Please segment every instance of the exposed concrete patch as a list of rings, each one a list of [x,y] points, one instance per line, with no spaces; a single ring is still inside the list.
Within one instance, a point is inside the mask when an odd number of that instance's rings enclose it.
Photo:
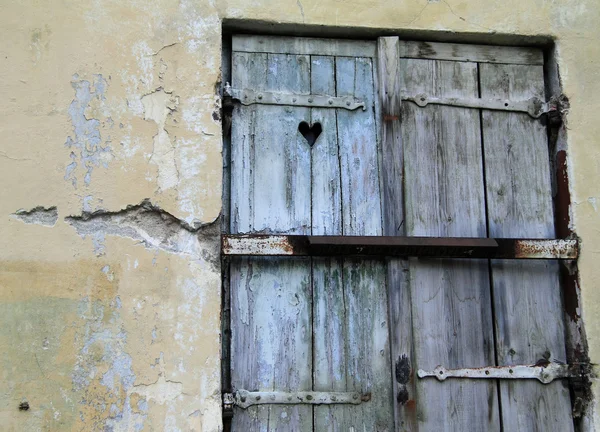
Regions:
[[[86,111],[94,99],[100,101],[104,100],[107,83],[101,74],[96,74],[93,84],[86,80],[81,80],[77,74],[74,74],[71,84],[75,92],[75,98],[71,103],[68,110],[73,128],[73,136],[69,136],[64,145],[72,150],[70,155],[71,163],[66,167],[64,179],[70,181],[77,189],[77,177],[76,170],[80,163],[85,171],[83,179],[85,186],[90,185],[93,168],[101,166],[108,169],[108,164],[113,158],[109,139],[103,142],[100,132],[101,121],[96,118],[86,118]],[[106,120],[110,123],[112,120],[109,116]]]
[[[58,217],[58,212],[57,207],[53,206],[53,207],[46,208],[42,206],[38,206],[29,210],[21,209],[12,214],[13,217],[25,223],[30,224],[36,224],[51,227],[55,225],[57,221]]]
[[[106,235],[126,237],[139,241],[147,248],[161,250],[172,253],[189,255],[196,259],[201,259],[209,262],[218,267],[219,263],[219,256],[217,236],[219,235],[219,225],[218,221],[205,225],[194,227],[153,204],[147,198],[139,204],[130,206],[123,210],[114,212],[103,211],[83,212],[81,216],[66,216],[65,221],[75,228],[79,235],[83,237],[91,236],[94,242],[97,255],[101,255],[103,251],[103,242]]]

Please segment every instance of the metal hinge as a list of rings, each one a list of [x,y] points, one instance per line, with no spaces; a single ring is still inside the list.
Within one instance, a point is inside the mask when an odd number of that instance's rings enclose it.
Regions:
[[[573,364],[569,365],[555,362],[546,362],[539,364],[531,365],[498,366],[477,368],[447,369],[441,366],[436,367],[433,371],[426,371],[419,369],[417,373],[419,378],[434,377],[441,381],[450,378],[485,379],[536,379],[545,384],[549,383],[556,379],[567,378],[581,378],[589,373],[590,366],[587,364]]]
[[[339,97],[319,95],[306,95],[270,92],[264,91],[256,91],[248,89],[238,89],[232,88],[227,82],[223,89],[223,96],[239,101],[244,105],[258,104],[296,106],[320,108],[338,108],[350,110],[355,110],[361,106],[364,112],[366,108],[365,102],[357,100],[350,96]]]
[[[372,398],[370,393],[362,394],[355,392],[317,392],[313,391],[301,392],[252,392],[241,389],[233,393],[224,393],[223,398],[224,410],[231,410],[234,405],[240,408],[245,409],[253,405],[270,404],[308,404],[312,405],[331,404],[348,404],[357,405],[368,401]]]
[[[517,101],[494,99],[468,98],[442,97],[433,97],[423,93],[422,94],[412,95],[403,94],[400,99],[413,102],[420,107],[424,107],[430,104],[446,105],[460,107],[484,109],[527,113],[534,118],[538,118],[543,114],[557,109],[556,103],[552,102],[545,102],[538,98],[534,97],[527,100]]]

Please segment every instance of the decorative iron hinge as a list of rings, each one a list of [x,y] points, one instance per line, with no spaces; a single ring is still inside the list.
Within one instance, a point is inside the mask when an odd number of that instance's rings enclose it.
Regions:
[[[360,107],[365,111],[366,106],[364,101],[359,101],[350,96],[339,97],[319,95],[306,95],[270,92],[264,91],[256,91],[248,89],[238,89],[232,88],[227,82],[223,89],[223,97],[239,100],[241,104],[246,105],[256,104],[277,105],[295,106],[319,108],[338,108],[350,110],[355,110]]]
[[[528,114],[534,118],[538,118],[543,114],[557,109],[556,104],[551,102],[545,102],[538,98],[534,97],[527,100],[517,101],[494,99],[470,98],[440,97],[434,97],[424,94],[410,95],[403,94],[401,98],[404,100],[413,102],[420,107],[424,107],[430,104],[446,105],[459,107],[518,112],[523,112]]]
[[[300,392],[252,392],[241,389],[233,393],[225,393],[223,396],[224,409],[232,409],[233,405],[238,407],[244,409],[254,405],[269,404],[309,404],[313,405],[330,404],[348,404],[357,405],[368,401],[372,398],[370,393],[362,394],[355,392],[318,392],[314,391]]]
[[[434,377],[441,381],[450,378],[485,379],[536,379],[545,384],[549,383],[556,379],[567,378],[581,378],[589,373],[589,364],[573,364],[569,365],[555,362],[544,362],[544,363],[533,365],[519,365],[456,369],[446,369],[441,366],[436,367],[433,371],[426,371],[419,369],[417,373],[419,378]]]

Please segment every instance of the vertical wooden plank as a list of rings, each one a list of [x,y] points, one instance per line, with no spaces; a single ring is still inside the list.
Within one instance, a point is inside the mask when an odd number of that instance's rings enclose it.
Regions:
[[[312,147],[311,152],[312,216],[312,235],[338,235],[342,233],[341,219],[342,215],[341,208],[340,164],[339,159],[337,134],[336,113],[334,109],[311,109],[311,118],[305,119],[313,124],[320,123],[322,127],[322,132],[317,141]],[[336,96],[335,81],[335,57],[317,56],[311,56],[311,94]]]
[[[312,385],[312,327],[310,261],[267,258],[238,258],[231,262],[232,381],[233,389],[293,391],[310,389]],[[234,109],[232,128],[232,233],[262,231],[305,234],[310,232],[310,149],[297,129],[299,122],[308,117],[308,108],[255,105],[248,107],[239,106]],[[306,93],[310,92],[309,57],[280,54],[246,54],[234,53],[232,84],[240,88],[249,87],[261,90]],[[243,410],[236,408],[232,424],[233,431],[261,430],[278,431],[312,431],[312,407],[300,405],[264,405]]]
[[[405,162],[405,220],[407,236],[443,236],[486,237],[486,226],[479,119],[478,110],[446,106],[429,106],[422,108],[405,101],[402,124]],[[410,275],[416,367],[430,371],[440,364],[450,368],[486,366],[494,363],[492,320],[488,267],[486,260],[456,260],[410,259]],[[417,380],[418,425],[424,430],[448,431],[467,430],[488,431],[499,430],[496,382],[491,381],[453,380],[442,382],[430,379]],[[404,80],[410,91],[441,97],[478,97],[477,63],[411,59],[406,61]]]
[[[232,115],[231,138],[231,179],[230,228],[232,233],[243,233],[251,231],[252,221],[252,198],[254,194],[254,175],[250,167],[254,167],[254,142],[257,114],[261,107],[255,105],[245,106],[235,103]],[[256,53],[244,53],[232,52],[232,83],[240,87],[255,88],[259,90],[266,90],[267,55]]]
[[[342,109],[337,109],[337,126],[340,157],[343,208],[342,209],[344,235],[381,235],[381,200],[379,186],[378,153],[376,126],[373,109],[374,104],[373,73],[372,60],[367,58],[336,57],[336,86],[337,96],[351,96],[365,101],[366,111],[350,111]]]
[[[346,327],[347,331],[346,354],[346,373],[347,389],[373,394],[370,402],[354,407],[343,407],[343,416],[354,430],[389,431],[394,430],[387,302],[384,263],[378,260],[364,260],[348,259],[344,261],[343,276],[344,301],[346,306]],[[366,101],[367,110],[350,112],[337,109],[338,135],[341,171],[343,230],[344,235],[382,235],[381,200],[379,180],[378,153],[374,113],[374,70],[371,59],[336,57],[336,91],[338,96],[350,95]]]
[[[342,279],[342,259],[333,258],[313,258],[313,333],[314,389],[322,391],[346,391],[346,359],[345,354],[346,334],[344,294]],[[342,224],[340,170],[335,109],[312,109],[311,116],[312,123],[320,122],[322,126],[322,133],[312,148],[311,154],[312,190],[312,234],[317,235],[342,235]],[[311,56],[311,93],[315,94],[335,96],[335,57]],[[314,406],[314,427],[315,431],[340,430],[347,430],[349,425],[344,421],[343,412],[339,410],[339,406],[325,406]]]
[[[231,264],[232,373],[233,389],[276,391],[294,391],[310,389],[312,383],[311,368],[312,364],[311,337],[311,286],[310,274],[307,270],[310,266],[309,259],[236,258]],[[232,423],[232,431],[312,431],[312,407],[305,405],[256,405],[243,410],[236,407]]]
[[[546,130],[539,120],[533,120],[526,114],[489,111],[482,111],[490,237],[554,238],[554,232],[549,159]],[[493,293],[495,306],[498,362],[502,365],[535,363],[541,359],[566,361],[565,340],[558,265],[554,262],[534,262],[494,260],[492,264]],[[556,431],[568,431],[573,429],[569,391],[564,380],[545,385],[529,381],[501,381],[502,418],[505,430]],[[505,65],[480,64],[481,95],[485,98],[505,98],[513,100],[522,100],[534,97],[544,98],[543,66]]]
[[[404,184],[404,157],[402,141],[401,118],[402,103],[401,94],[403,88],[399,37],[380,37],[378,41],[378,51],[379,101],[381,109],[382,155],[383,235],[405,235],[403,190]],[[395,431],[418,431],[416,411],[416,396],[412,334],[412,313],[410,291],[408,280],[409,265],[406,259],[388,258],[387,263],[387,277],[390,326],[390,346],[393,371],[392,375],[395,427]]]

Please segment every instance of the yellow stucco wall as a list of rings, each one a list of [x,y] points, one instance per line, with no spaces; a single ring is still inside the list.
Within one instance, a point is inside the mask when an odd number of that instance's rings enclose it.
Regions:
[[[569,97],[568,138],[575,232],[584,240],[580,266],[585,321],[592,361],[600,362],[600,292],[596,287],[600,272],[595,260],[600,251],[599,203],[600,195],[600,123],[596,117],[600,109],[600,3],[596,0],[438,0],[257,0],[57,1],[4,1],[0,18],[0,174],[1,178],[0,217],[0,429],[11,431],[62,430],[174,430],[215,431],[221,429],[219,361],[220,291],[217,226],[221,203],[221,130],[216,83],[220,80],[222,19],[231,19],[403,31],[433,31],[481,34],[482,41],[503,34],[555,38],[564,93]],[[19,412],[18,405],[27,400],[31,410]],[[42,207],[28,215],[15,212]],[[89,215],[103,209],[101,217]]]

